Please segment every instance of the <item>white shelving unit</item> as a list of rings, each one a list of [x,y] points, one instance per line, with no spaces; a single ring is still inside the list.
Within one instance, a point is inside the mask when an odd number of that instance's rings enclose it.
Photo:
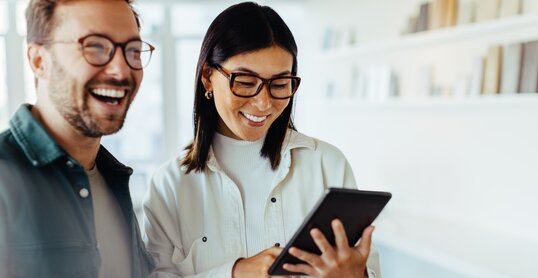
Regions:
[[[419,87],[421,68],[425,66],[434,67],[433,84],[445,87],[455,85],[458,81],[472,73],[474,60],[485,55],[489,46],[538,40],[538,16],[536,9],[531,13],[489,21],[418,33],[368,41],[351,47],[313,52],[303,78],[305,86],[301,90],[299,98],[310,102],[299,111],[297,125],[301,131],[334,144],[345,154],[352,166],[359,188],[391,191],[394,197],[379,220],[374,238],[390,255],[399,253],[435,267],[416,266],[425,269],[448,269],[450,273],[421,273],[413,277],[535,277],[533,259],[537,258],[538,236],[538,221],[535,216],[538,206],[534,199],[538,194],[538,173],[535,168],[538,163],[538,129],[535,120],[538,116],[538,93],[517,93],[458,97],[450,96],[425,96],[416,94]],[[375,64],[389,65],[399,77],[400,96],[368,101],[351,93],[353,70]],[[384,23],[382,19],[376,22],[371,21],[389,13],[386,8],[408,10],[408,3],[397,0],[379,2],[380,9],[365,0],[342,11],[360,34],[362,28],[379,30],[372,25]],[[401,258],[386,258],[381,263],[382,267],[399,270],[407,265],[389,265]],[[394,25],[392,34],[396,34],[396,23],[406,21],[390,17],[386,26]],[[320,2],[320,15],[329,7]],[[327,90],[330,81],[333,96],[328,98]],[[414,273],[410,267],[402,273]],[[363,9],[360,17],[355,11]],[[373,14],[369,19],[364,14]]]
[[[525,93],[523,94],[497,95],[459,98],[445,97],[413,98],[400,98],[396,97],[381,101],[353,100],[355,101],[333,99],[325,103],[325,108],[329,110],[339,109],[340,110],[377,110],[382,109],[417,110],[440,109],[446,110],[463,109],[523,109],[538,108],[538,93]]]
[[[451,27],[405,35],[395,38],[385,40],[387,41],[367,42],[354,46],[349,46],[338,49],[334,49],[321,52],[319,56],[321,61],[329,63],[342,60],[347,61],[366,56],[377,55],[385,55],[389,52],[406,51],[410,49],[429,47],[441,44],[457,43],[463,41],[498,42],[500,38],[505,40],[507,36],[514,40],[524,40],[536,37],[538,33],[538,14],[526,14],[499,19]]]
[[[333,90],[338,93],[329,101],[336,102],[381,102],[362,99],[355,96],[352,83],[356,83],[358,77],[353,75],[355,71],[373,66],[381,65],[390,67],[399,80],[398,91],[400,97],[396,100],[382,97],[388,105],[392,102],[401,100],[408,103],[417,103],[416,99],[427,97],[423,95],[419,95],[421,78],[424,68],[431,67],[432,84],[448,90],[453,90],[462,80],[470,77],[473,73],[474,63],[477,58],[484,57],[489,46],[538,40],[538,13],[531,13],[488,21],[405,35],[381,41],[367,42],[350,47],[321,51],[316,55],[319,63],[324,66],[316,74],[315,79],[322,81],[326,88],[330,82],[336,84]],[[430,103],[436,106],[439,101],[433,96],[431,102],[418,101],[424,104]],[[524,97],[507,102],[512,103],[525,99]],[[452,102],[461,104],[466,101],[459,100]],[[469,99],[472,104],[478,99]],[[321,98],[328,97],[322,93]],[[511,98],[500,98],[505,101]]]

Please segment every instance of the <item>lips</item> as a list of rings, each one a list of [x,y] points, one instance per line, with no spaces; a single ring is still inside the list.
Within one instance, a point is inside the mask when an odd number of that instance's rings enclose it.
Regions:
[[[260,123],[267,119],[268,115],[262,116],[257,116],[243,112],[240,112],[243,116],[251,121],[256,123]]]
[[[93,97],[102,102],[104,102],[110,105],[119,105],[121,101],[127,94],[127,90],[120,89],[102,88],[92,88],[94,89],[90,89],[90,92]]]

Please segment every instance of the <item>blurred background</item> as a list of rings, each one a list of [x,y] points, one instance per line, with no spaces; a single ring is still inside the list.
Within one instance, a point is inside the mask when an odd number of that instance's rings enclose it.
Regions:
[[[538,45],[538,0],[268,0],[257,2],[273,7],[285,20],[296,37],[299,49],[299,75],[304,79],[296,96],[295,119],[299,131],[332,143],[343,151],[352,165],[360,189],[392,191],[394,197],[378,220],[374,240],[380,250],[383,277],[536,277],[534,266],[538,257]],[[192,137],[192,114],[195,66],[204,32],[219,12],[237,1],[183,0],[137,0],[136,6],[141,15],[143,39],[158,47],[144,76],[140,92],[130,111],[124,128],[117,134],[105,138],[102,143],[123,162],[135,169],[131,186],[134,203],[139,216],[141,200],[153,171],[161,164],[179,154]],[[33,77],[25,58],[25,27],[24,10],[28,1],[0,0],[0,130],[7,128],[10,117],[20,104],[35,101]]]

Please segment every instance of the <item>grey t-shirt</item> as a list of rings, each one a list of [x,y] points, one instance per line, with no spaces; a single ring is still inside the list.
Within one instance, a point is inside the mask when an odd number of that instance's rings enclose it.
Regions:
[[[101,267],[99,277],[113,277],[117,278],[126,277],[131,277],[131,248],[129,242],[129,231],[128,227],[117,200],[107,185],[105,180],[98,170],[98,167],[94,166],[91,170],[86,171],[89,180],[93,203],[97,240],[101,257]]]

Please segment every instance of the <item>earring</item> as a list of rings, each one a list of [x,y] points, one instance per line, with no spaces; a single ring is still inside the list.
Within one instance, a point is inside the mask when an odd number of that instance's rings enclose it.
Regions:
[[[209,100],[213,98],[213,92],[211,91],[206,91],[204,95],[205,95],[205,98]]]

